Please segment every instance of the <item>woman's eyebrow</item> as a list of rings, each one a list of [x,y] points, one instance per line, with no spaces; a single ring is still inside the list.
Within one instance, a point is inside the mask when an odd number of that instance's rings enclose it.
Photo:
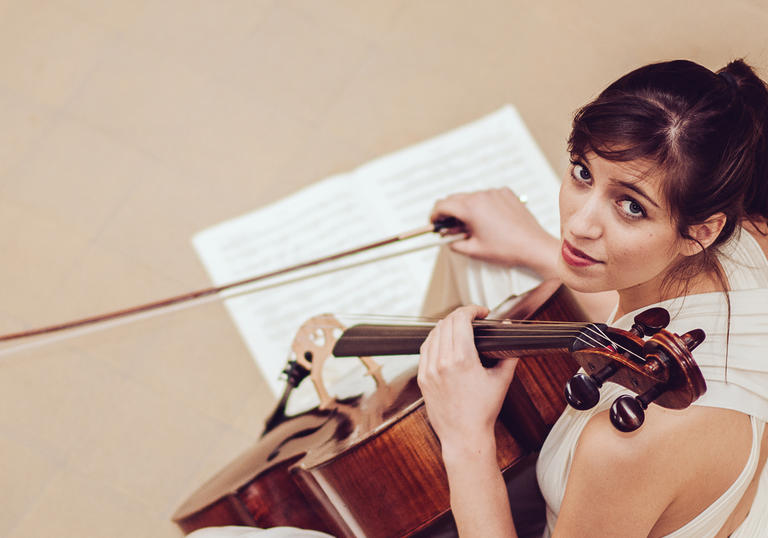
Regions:
[[[661,207],[647,194],[639,187],[635,183],[626,181],[615,180],[617,184],[629,189],[638,194],[644,198],[657,208]]]

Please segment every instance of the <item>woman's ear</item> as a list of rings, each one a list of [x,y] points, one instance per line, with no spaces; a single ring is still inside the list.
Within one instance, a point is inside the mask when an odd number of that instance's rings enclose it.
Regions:
[[[702,247],[705,249],[711,245],[718,237],[726,222],[726,217],[724,213],[720,212],[711,216],[703,223],[688,227],[688,234],[691,239],[686,239],[682,254],[688,256],[695,255],[702,251]]]

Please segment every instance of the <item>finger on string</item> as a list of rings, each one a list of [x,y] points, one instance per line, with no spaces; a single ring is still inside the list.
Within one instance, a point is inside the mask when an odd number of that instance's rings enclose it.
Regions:
[[[463,312],[459,313],[457,313],[451,316],[454,352],[457,359],[462,363],[470,356],[476,355],[476,348],[471,324],[472,318]]]
[[[440,320],[436,325],[434,329],[430,332],[431,340],[428,350],[429,356],[429,371],[435,380],[440,377],[440,372],[445,353],[450,349],[445,349],[443,340],[446,336],[446,320]]]
[[[429,364],[432,374],[438,376],[440,372],[440,367],[444,357],[443,357],[447,350],[444,346],[443,338],[445,338],[446,330],[446,320],[440,320],[436,325],[434,329],[430,332],[431,340],[429,348]]]
[[[488,312],[487,308],[473,305],[465,308],[458,312],[459,316],[453,322],[455,336],[454,337],[454,344],[461,352],[461,357],[464,358],[471,356],[473,357],[477,355],[473,329],[472,324],[475,319],[484,317]]]
[[[438,373],[440,369],[451,361],[455,355],[455,348],[452,321],[454,312],[447,317],[439,322],[437,326],[436,349],[435,365]]]
[[[420,347],[420,357],[418,365],[418,371],[420,376],[428,372],[431,365],[431,352],[433,343],[435,336],[434,337],[435,328],[428,335]]]

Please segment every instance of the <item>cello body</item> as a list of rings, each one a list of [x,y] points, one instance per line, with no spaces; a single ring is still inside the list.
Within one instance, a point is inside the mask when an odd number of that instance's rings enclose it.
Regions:
[[[336,536],[395,537],[428,533],[431,526],[450,518],[449,492],[438,439],[430,426],[417,384],[415,368],[368,395],[337,402],[327,410],[316,409],[291,417],[263,436],[257,444],[198,490],[172,516],[184,532],[215,525],[294,526],[328,532]],[[499,468],[508,473],[539,448],[566,404],[562,389],[579,367],[566,349],[536,350],[483,354],[495,359],[507,355],[521,357],[495,429],[497,440]],[[503,317],[547,321],[582,321],[586,319],[571,294],[558,281],[549,281],[504,305]]]
[[[185,501],[174,514],[173,520],[185,534],[204,527],[234,525],[268,527],[289,525],[329,532],[336,530],[327,526],[292,478],[291,468],[311,447],[336,435],[336,430],[344,428],[345,419],[341,414],[314,409],[280,425],[264,436],[254,445],[214,476]]]

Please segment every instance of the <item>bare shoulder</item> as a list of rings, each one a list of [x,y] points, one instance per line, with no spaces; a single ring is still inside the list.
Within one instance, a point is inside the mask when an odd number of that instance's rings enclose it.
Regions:
[[[695,406],[681,411],[672,411],[653,406],[647,410],[646,421],[640,430],[627,434],[613,429],[606,411],[595,415],[585,428],[577,444],[554,536],[593,536],[597,527],[604,536],[663,536],[681,527],[722,495],[741,473],[749,456],[752,439],[749,417],[736,411]]]

